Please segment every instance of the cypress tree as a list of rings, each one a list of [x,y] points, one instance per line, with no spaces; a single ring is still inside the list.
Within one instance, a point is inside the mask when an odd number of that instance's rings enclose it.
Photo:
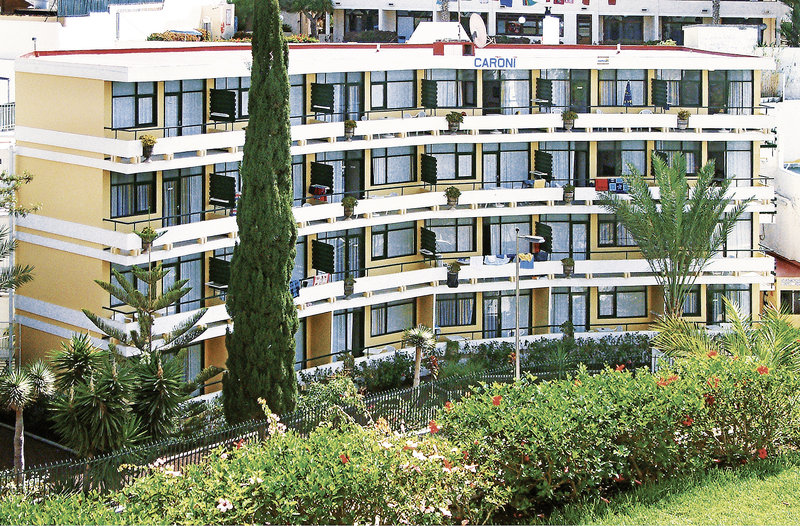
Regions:
[[[234,324],[234,331],[226,337],[228,371],[223,380],[223,400],[228,422],[238,422],[264,415],[256,399],[264,398],[272,411],[279,414],[294,410],[297,392],[294,364],[294,335],[298,327],[297,313],[288,287],[294,261],[297,232],[292,209],[292,196],[289,110],[288,49],[283,37],[278,0],[258,0],[254,5],[253,61],[249,105],[249,118],[241,172],[242,192],[237,215],[240,241],[233,253],[227,307]]]

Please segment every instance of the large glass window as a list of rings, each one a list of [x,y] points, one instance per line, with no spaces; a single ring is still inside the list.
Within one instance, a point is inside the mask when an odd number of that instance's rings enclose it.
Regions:
[[[193,255],[165,260],[163,264],[164,269],[169,271],[162,280],[162,286],[165,291],[180,280],[188,280],[184,287],[190,288],[189,293],[182,297],[178,303],[166,309],[168,315],[180,312],[187,312],[201,308],[204,291],[204,278],[202,254],[193,254]]]
[[[598,287],[598,318],[622,318],[647,317],[647,287]]]
[[[306,113],[305,108],[305,75],[289,75],[290,87],[290,124],[293,125],[305,124],[305,117]]]
[[[746,186],[750,186],[753,175],[753,162],[752,143],[748,141],[730,141],[726,142],[707,142],[708,155],[708,159],[714,161],[715,169],[715,177],[719,179],[733,179],[742,181],[734,181],[734,186],[740,183]]]
[[[331,279],[338,280],[343,280],[348,273],[355,277],[363,276],[365,267],[364,260],[364,228],[354,229],[331,232],[324,232],[317,235],[318,240],[333,245],[334,249],[334,273]]]
[[[416,147],[410,146],[409,147],[377,148],[372,150],[372,184],[376,185],[395,184],[416,181]]]
[[[112,82],[112,129],[155,126],[156,122],[156,90],[154,82]]]
[[[569,257],[575,260],[587,260],[589,256],[588,234],[589,230],[589,215],[584,214],[554,215],[540,215],[540,222],[546,224],[552,228],[552,249],[551,260],[556,261]]]
[[[316,114],[316,119],[332,122],[338,122],[350,119],[359,120],[363,114],[364,102],[364,89],[363,72],[350,72],[346,73],[317,73],[316,78],[316,83],[333,85],[334,93],[333,114]]]
[[[646,74],[646,70],[633,69],[625,70],[608,69],[599,71],[599,105],[604,106],[642,106],[646,104]]]
[[[484,245],[484,253],[489,255],[510,254],[516,253],[516,229],[519,229],[519,235],[529,235],[531,232],[531,225],[530,216],[500,216],[496,217],[485,218],[483,227],[484,231],[483,241]],[[529,242],[523,239],[520,242],[520,253],[527,253],[531,251],[531,247]]]
[[[372,227],[372,259],[376,260],[388,258],[412,255],[416,253],[416,222],[404,222],[385,225],[376,225]]]
[[[292,156],[292,162],[291,166],[292,170],[292,177],[293,199],[295,206],[299,206],[303,201],[305,194],[305,166],[306,168],[305,157],[302,155]]]
[[[634,169],[641,174],[646,174],[646,141],[609,141],[607,142],[598,142],[597,149],[598,177],[618,177],[621,175],[630,175]]]
[[[690,107],[698,107],[702,105],[702,72],[698,70],[657,70],[657,78],[667,81],[667,103],[669,106]]]
[[[561,325],[568,321],[572,323],[576,331],[589,331],[588,315],[589,293],[588,288],[584,287],[574,287],[570,288],[558,287],[554,287],[551,293],[551,331],[555,333],[562,333]]]
[[[358,198],[362,197],[362,192],[364,185],[364,167],[363,150],[352,150],[348,151],[336,151],[317,153],[314,160],[317,162],[331,165],[333,168],[333,195],[327,196],[329,202],[340,202],[344,195],[352,195]]]
[[[290,279],[298,281],[305,279],[308,275],[307,268],[307,258],[306,254],[307,248],[307,238],[304,236],[299,238],[296,244],[296,251],[292,273]]]
[[[499,187],[508,188],[521,187],[521,183],[530,179],[530,143],[488,143],[483,145],[483,175],[484,187]]]
[[[364,345],[364,312],[363,308],[336,311],[333,315],[331,340],[332,338],[332,353],[339,353],[347,351],[352,351],[355,356],[361,356]],[[339,356],[332,356],[330,360],[336,362]]]
[[[588,187],[589,173],[589,148],[587,142],[564,141],[549,141],[539,143],[539,150],[549,153],[552,157],[552,185],[559,187],[569,184],[579,187]]]
[[[371,336],[375,337],[387,334],[400,332],[414,326],[415,320],[416,300],[412,299],[382,304],[371,307]]]
[[[445,294],[437,295],[436,300],[437,327],[446,327],[467,326],[475,324],[475,311],[476,295],[473,293],[466,293],[462,294]]]
[[[752,114],[753,106],[753,75],[751,70],[717,70],[708,72],[709,84],[709,113],[715,113],[726,112],[730,114]]]
[[[791,315],[800,315],[800,290],[785,290],[780,292],[780,307],[781,311],[784,311]]]
[[[205,81],[200,79],[190,79],[192,80],[169,81],[164,82],[164,114],[165,136],[193,135],[202,133],[205,120],[205,104],[206,98]]]
[[[513,337],[516,324],[516,299],[514,290],[507,292],[483,292],[483,338]],[[520,291],[519,302],[519,316],[520,336],[531,334],[532,317],[531,306],[531,290]]]
[[[146,214],[155,212],[155,173],[124,174],[111,172],[111,217],[114,218]]]
[[[434,144],[426,146],[426,153],[436,158],[437,162],[437,180],[469,179],[474,177],[475,153],[475,144]]]
[[[163,222],[164,226],[171,226],[204,220],[202,212],[204,199],[203,190],[204,177],[203,172],[203,167],[194,167],[184,169],[163,171],[162,178]]]
[[[598,216],[598,245],[601,247],[622,247],[637,246],[633,238],[622,223],[617,219],[616,215],[610,214],[602,214]]]
[[[543,28],[545,15],[527,14],[522,18],[518,14],[506,13],[498,13],[496,17],[497,25],[497,29],[496,34],[500,35],[519,36],[528,36],[541,37],[543,34]],[[560,36],[564,37],[564,30],[563,17],[560,15],[553,15],[560,19]],[[520,22],[521,19],[525,21]]]
[[[701,313],[701,289],[700,285],[694,285],[688,292],[684,301],[682,315],[685,316],[699,316]]]
[[[483,70],[483,108],[486,113],[521,114],[529,114],[531,110],[531,89],[530,72],[524,69],[519,70]]]
[[[437,94],[438,106],[441,108],[451,108],[474,107],[477,105],[476,91],[477,77],[477,72],[473,70],[437,69],[427,71],[426,79],[437,81]]]
[[[640,16],[601,16],[603,31],[603,40],[607,42],[643,43],[644,33],[644,18]]]
[[[238,119],[247,119],[249,116],[248,112],[249,94],[250,85],[251,81],[251,77],[237,77],[219,78],[215,79],[215,89],[222,89],[236,92],[237,109],[236,114]]]
[[[753,246],[753,225],[751,213],[744,213],[737,219],[731,232],[727,238],[723,243],[721,254],[724,257],[751,257]]]
[[[701,157],[701,143],[698,141],[656,141],[654,154],[660,155],[671,167],[675,154],[682,153],[686,161],[687,175],[692,176],[696,175],[700,167]]]
[[[727,317],[725,304],[723,300],[725,297],[736,306],[743,315],[748,316],[751,314],[751,294],[750,285],[744,284],[728,284],[724,285],[707,285],[707,303],[708,301],[707,323],[713,324],[732,321]]]
[[[394,71],[377,71],[371,73],[371,105],[372,109],[393,109],[410,108],[415,107],[416,79],[416,75],[414,70],[396,70]]]
[[[236,182],[235,185],[236,192],[241,192],[240,162],[236,162],[218,163],[214,165],[214,173],[216,174],[234,178]]]
[[[454,219],[434,219],[426,220],[425,226],[436,234],[436,250],[440,253],[465,252],[473,252],[475,249],[475,241],[476,219],[472,218],[456,218]]]
[[[542,78],[551,80],[553,96],[550,106],[544,107],[550,111],[562,112],[568,109],[578,112],[588,112],[590,101],[590,70],[550,69],[541,71]]]

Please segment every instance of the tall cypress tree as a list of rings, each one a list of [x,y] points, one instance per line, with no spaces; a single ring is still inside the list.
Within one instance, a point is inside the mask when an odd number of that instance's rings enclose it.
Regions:
[[[224,407],[228,422],[238,422],[264,415],[256,399],[264,397],[272,411],[280,414],[290,411],[295,407],[297,387],[294,369],[294,335],[298,327],[298,318],[288,285],[293,266],[297,233],[292,207],[292,195],[289,110],[288,49],[283,37],[278,0],[258,0],[254,5],[253,63],[249,103],[249,119],[242,166],[242,191],[237,217],[240,241],[233,253],[227,307],[234,324],[234,331],[226,337],[228,371],[223,380]]]

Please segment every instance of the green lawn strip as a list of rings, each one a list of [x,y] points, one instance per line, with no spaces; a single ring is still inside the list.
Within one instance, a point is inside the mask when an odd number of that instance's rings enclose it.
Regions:
[[[758,461],[736,470],[718,469],[698,477],[689,477],[648,485],[612,496],[608,504],[596,497],[557,510],[543,521],[552,524],[611,524],[634,525],[646,524],[681,525],[707,524],[724,525],[767,525],[800,524],[800,456],[796,454],[766,461]]]

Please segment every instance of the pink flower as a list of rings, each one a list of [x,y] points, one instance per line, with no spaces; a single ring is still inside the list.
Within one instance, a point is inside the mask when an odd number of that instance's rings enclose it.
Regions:
[[[610,500],[606,498],[602,497],[600,497],[601,500],[607,504],[610,503]]]
[[[224,513],[225,512],[232,509],[234,507],[233,506],[230,500],[223,498],[219,498],[218,503],[216,507],[219,511]]]

